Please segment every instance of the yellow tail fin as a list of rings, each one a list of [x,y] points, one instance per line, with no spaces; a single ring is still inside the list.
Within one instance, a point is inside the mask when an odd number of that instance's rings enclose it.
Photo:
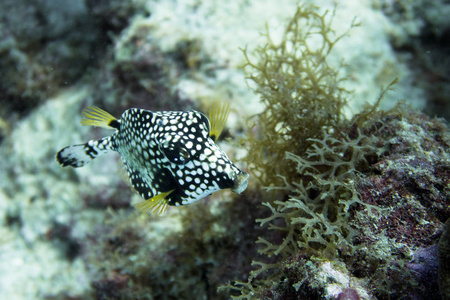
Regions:
[[[213,105],[208,114],[210,123],[210,136],[215,142],[218,139],[225,126],[230,111],[229,104],[225,102],[225,103],[221,104],[217,104]]]
[[[159,194],[152,198],[138,203],[134,204],[135,208],[143,213],[148,213],[150,212],[159,215],[164,214],[167,209],[168,205],[168,201],[166,198],[169,194],[173,192],[175,190],[171,190],[171,191]]]
[[[117,127],[113,125],[117,125],[113,122],[118,120],[107,112],[99,108],[94,106],[95,107],[87,107],[83,110],[81,124],[84,126],[96,126],[110,129],[111,128],[117,128]]]

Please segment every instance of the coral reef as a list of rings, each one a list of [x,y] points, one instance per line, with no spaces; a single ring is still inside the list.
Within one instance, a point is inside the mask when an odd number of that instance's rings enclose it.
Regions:
[[[262,245],[259,252],[270,257],[277,256],[276,262],[259,261],[252,263],[259,268],[251,272],[248,282],[237,282],[229,288],[242,292],[236,299],[280,299],[302,297],[316,298],[345,297],[344,286],[334,289],[320,277],[324,264],[330,264],[329,277],[336,283],[336,261],[345,262],[341,267],[350,277],[349,281],[361,284],[354,295],[366,299],[373,297],[380,299],[401,298],[403,291],[408,290],[408,296],[415,299],[425,299],[427,295],[440,296],[435,290],[437,286],[435,251],[420,258],[420,248],[436,245],[443,222],[449,217],[447,185],[450,179],[448,157],[450,138],[448,127],[438,119],[429,120],[426,116],[412,111],[402,104],[387,111],[379,111],[378,107],[385,93],[395,84],[396,79],[381,93],[377,101],[350,119],[344,119],[343,112],[345,102],[342,97],[346,91],[338,86],[342,79],[327,65],[327,56],[341,36],[331,38],[330,19],[307,6],[300,6],[288,26],[280,43],[275,45],[268,34],[268,44],[256,51],[257,63],[248,62],[248,74],[267,109],[256,117],[253,133],[246,141],[249,145],[251,155],[246,157],[251,169],[268,189],[279,191],[278,200],[264,203],[270,210],[270,216],[257,220],[261,225],[282,233],[282,240],[274,243],[260,237],[257,242]],[[301,268],[292,273],[287,271],[286,265],[300,259]],[[312,46],[311,35],[318,35],[319,43]],[[303,259],[308,256],[309,269]]]
[[[446,122],[425,116],[401,105],[382,112],[380,108],[404,96],[412,103],[425,103],[422,83],[431,78],[445,83],[441,65],[430,63],[423,79],[411,76],[402,47],[413,41],[414,33],[405,29],[428,19],[437,45],[446,35],[446,19],[439,16],[441,1],[418,0],[401,12],[402,2],[344,1],[334,8],[334,0],[303,0],[298,8],[295,0],[176,1],[156,0],[96,1],[5,1],[0,2],[0,148],[0,299],[262,299],[393,299],[439,297],[437,285],[445,296],[448,229],[441,230],[448,217],[449,137]],[[53,157],[62,146],[105,135],[97,129],[91,131],[79,125],[81,110],[87,105],[98,105],[117,116],[132,106],[155,110],[204,109],[217,100],[230,102],[232,109],[222,146],[233,159],[243,157],[242,168],[247,161],[252,177],[247,191],[237,198],[225,192],[184,207],[172,208],[162,217],[140,216],[129,205],[139,200],[115,173],[117,156],[106,156],[80,170],[61,169]],[[436,274],[438,256],[441,261],[440,281]],[[368,100],[373,102],[359,112],[359,107]],[[380,85],[389,85],[376,97]],[[268,34],[259,35],[266,25]],[[427,7],[422,16],[420,6]]]
[[[417,299],[424,299],[429,295],[436,295],[436,253],[432,250],[439,237],[442,224],[449,215],[447,189],[449,180],[448,149],[450,144],[448,128],[441,120],[435,119],[431,120],[422,114],[404,110],[373,122],[381,127],[376,135],[379,139],[378,146],[385,150],[371,167],[371,171],[358,181],[357,188],[362,201],[376,206],[383,211],[380,219],[370,221],[357,212],[357,220],[353,225],[358,228],[364,228],[364,235],[360,235],[355,241],[358,245],[364,245],[368,250],[363,257],[375,256],[367,260],[379,266],[380,261],[385,264],[382,268],[388,268],[389,278],[384,274],[375,275],[371,279],[379,277],[378,286],[392,297],[398,297],[405,286],[395,286],[393,278],[401,274],[405,283],[409,282],[410,297]],[[367,263],[360,266],[356,263],[357,272],[367,272]],[[357,252],[356,259],[363,252]],[[418,282],[419,288],[415,286]]]

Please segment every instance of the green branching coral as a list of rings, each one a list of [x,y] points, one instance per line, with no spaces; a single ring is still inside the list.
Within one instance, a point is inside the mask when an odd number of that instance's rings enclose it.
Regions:
[[[294,16],[287,25],[280,43],[274,43],[268,31],[267,35],[267,43],[255,50],[255,61],[253,62],[248,52],[244,51],[247,61],[245,67],[249,80],[255,84],[255,91],[267,108],[253,120],[259,126],[254,128],[257,133],[249,138],[249,151],[252,155],[247,157],[248,165],[264,186],[278,186],[283,183],[280,176],[287,178],[294,178],[297,172],[294,165],[289,161],[283,160],[286,151],[299,155],[305,152],[312,144],[312,139],[323,139],[324,130],[330,130],[337,129],[343,120],[343,109],[347,103],[345,96],[347,91],[339,85],[344,78],[340,78],[337,70],[329,66],[326,59],[333,47],[345,34],[336,37],[331,28],[333,16],[326,12],[322,14],[318,13],[316,9],[308,6],[299,6]],[[358,25],[353,21],[350,27]]]

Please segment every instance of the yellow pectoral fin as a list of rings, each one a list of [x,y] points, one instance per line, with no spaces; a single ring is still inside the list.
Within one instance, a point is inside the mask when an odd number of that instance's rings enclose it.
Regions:
[[[123,181],[129,186],[132,188],[132,186],[130,182],[130,180],[127,173],[127,168],[125,164],[123,162],[121,158],[119,158],[118,163],[118,170],[117,172],[122,180]]]
[[[110,129],[111,128],[115,128],[115,126],[112,126],[113,122],[117,120],[117,119],[107,112],[97,107],[87,107],[83,110],[82,114],[82,118],[81,123],[84,126],[95,126],[102,127]]]
[[[213,105],[211,109],[209,110],[210,132],[210,136],[215,142],[218,139],[225,126],[230,110],[229,104],[225,102],[221,104],[217,103]]]
[[[168,205],[168,201],[166,198],[169,194],[173,192],[175,190],[171,190],[171,191],[159,194],[152,198],[138,203],[134,204],[135,208],[143,213],[151,213],[159,215],[164,214],[167,209]]]

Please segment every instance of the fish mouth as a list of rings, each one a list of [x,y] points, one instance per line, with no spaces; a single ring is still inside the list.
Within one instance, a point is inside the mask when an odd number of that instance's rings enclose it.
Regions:
[[[232,187],[231,186],[231,191],[232,191],[238,194],[242,193],[247,187],[249,178],[249,174],[245,172],[241,171],[237,174]]]

